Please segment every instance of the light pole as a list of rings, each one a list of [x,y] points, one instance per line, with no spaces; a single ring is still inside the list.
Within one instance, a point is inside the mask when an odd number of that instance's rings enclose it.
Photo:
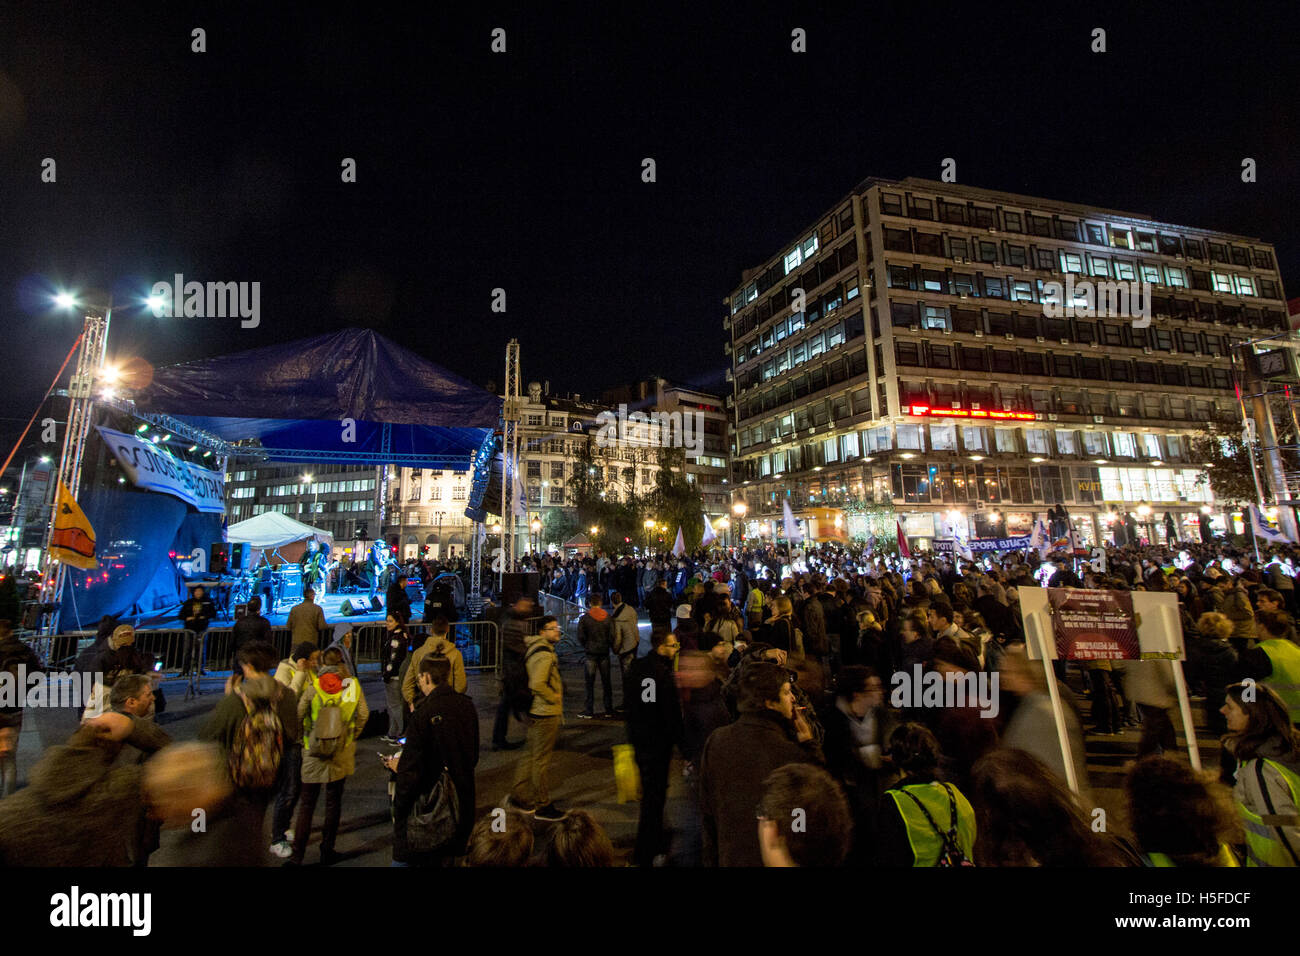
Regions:
[[[313,492],[313,505],[311,513],[314,517],[316,511],[318,490],[313,483],[315,477],[311,474],[303,474],[300,478],[301,485],[310,486]]]
[[[747,510],[747,504],[742,500],[734,503],[732,510],[736,520],[736,524],[741,538],[743,539],[744,529],[743,523]]]
[[[443,558],[444,550],[442,539],[442,525],[446,513],[443,511],[435,511],[437,522],[438,532],[437,536],[439,552],[437,557],[440,562]]]
[[[540,550],[540,535],[542,527],[542,523],[539,518],[534,517],[530,524],[530,528],[534,539],[533,551],[535,556]]]

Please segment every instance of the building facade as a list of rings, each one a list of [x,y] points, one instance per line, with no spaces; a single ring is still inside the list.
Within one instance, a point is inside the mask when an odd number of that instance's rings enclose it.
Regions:
[[[862,514],[895,512],[915,545],[960,533],[983,539],[1029,534],[1034,515],[1063,505],[1083,541],[1109,540],[1117,515],[1135,514],[1148,540],[1165,541],[1164,515],[1169,512],[1178,539],[1197,537],[1202,519],[1224,522],[1189,450],[1189,437],[1210,422],[1241,432],[1242,413],[1234,391],[1234,361],[1250,340],[1275,335],[1287,327],[1286,301],[1272,246],[1257,239],[1160,222],[1146,216],[925,180],[865,180],[763,265],[748,271],[725,305],[733,393],[730,397],[733,493],[744,505],[747,536],[772,535],[786,500],[816,538],[833,537],[829,524],[838,517],[850,533],[863,534]]]
[[[358,530],[363,530],[373,540],[379,528],[379,489],[383,469],[367,465],[271,465],[249,466],[238,462],[228,471],[226,481],[226,514],[230,525],[268,511],[277,511],[334,535],[334,556],[354,547]]]

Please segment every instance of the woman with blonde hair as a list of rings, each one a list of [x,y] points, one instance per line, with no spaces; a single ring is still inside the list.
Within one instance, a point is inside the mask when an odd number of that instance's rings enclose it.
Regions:
[[[1206,725],[1211,732],[1219,736],[1227,733],[1228,727],[1222,711],[1226,698],[1226,687],[1237,677],[1237,653],[1229,641],[1233,631],[1233,622],[1222,613],[1208,612],[1198,618],[1194,634],[1185,632],[1187,658],[1185,667],[1189,682],[1204,687]]]

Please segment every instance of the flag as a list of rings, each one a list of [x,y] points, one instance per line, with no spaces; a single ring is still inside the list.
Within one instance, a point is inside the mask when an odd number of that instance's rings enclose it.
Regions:
[[[67,565],[83,569],[93,569],[99,567],[95,555],[96,540],[93,528],[66,485],[60,482],[57,500],[53,534],[51,538],[50,551],[52,556]]]
[[[228,520],[227,516],[223,515],[222,524],[222,542],[228,542]]]
[[[518,465],[516,462],[512,479],[512,484],[514,500],[512,508],[512,515],[517,518],[526,516],[526,497],[523,483],[518,472]]]
[[[1041,560],[1045,560],[1049,549],[1049,531],[1045,522],[1042,518],[1038,518],[1035,523],[1033,531],[1030,538],[1030,547],[1037,549]]]
[[[783,533],[788,542],[801,542],[803,539],[803,535],[792,513],[788,500],[783,501]]]
[[[1068,550],[1075,554],[1089,554],[1089,550],[1083,543],[1075,529],[1071,528],[1066,535],[1067,546]]]
[[[905,537],[900,521],[896,518],[896,524],[897,536],[900,554],[904,558],[911,559],[912,556]]]
[[[704,514],[704,530],[701,542],[702,546],[707,546],[716,540],[717,536],[707,515],[708,514]]]
[[[682,528],[679,526],[672,554],[680,556],[687,554],[684,542],[684,538]]]
[[[1257,538],[1268,543],[1293,543],[1285,533],[1268,528],[1257,506],[1253,503],[1248,506],[1252,530]]]

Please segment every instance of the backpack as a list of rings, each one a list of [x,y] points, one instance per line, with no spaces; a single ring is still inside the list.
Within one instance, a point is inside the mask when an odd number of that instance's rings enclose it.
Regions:
[[[341,708],[341,695],[326,695],[318,689],[317,694],[322,698],[322,704],[312,725],[308,740],[307,756],[327,759],[332,757],[343,747],[345,730]]]
[[[949,799],[951,819],[951,825],[947,832],[941,831],[925,806],[916,796],[906,789],[900,789],[900,792],[905,794],[917,805],[936,834],[940,837],[942,843],[936,867],[974,867],[974,863],[968,859],[958,843],[957,831],[958,823],[958,813],[955,797],[949,784],[941,783]]]
[[[268,790],[276,785],[283,748],[283,727],[273,703],[254,705],[241,690],[235,690],[245,707],[245,714],[236,732],[228,757],[228,766],[230,777],[236,788],[243,790]]]

